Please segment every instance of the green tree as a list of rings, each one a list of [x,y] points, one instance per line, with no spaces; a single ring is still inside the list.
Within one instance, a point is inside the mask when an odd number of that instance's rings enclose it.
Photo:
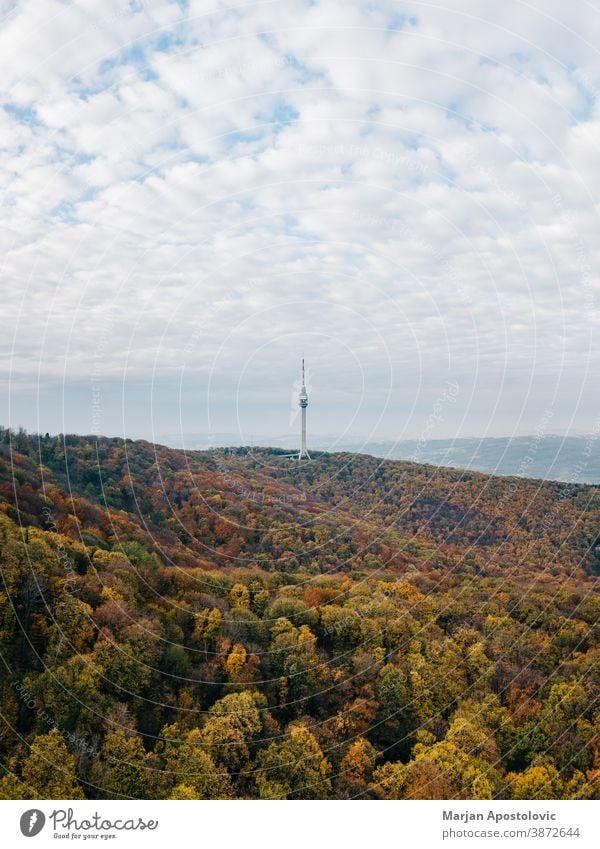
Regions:
[[[266,700],[264,696],[248,691],[230,694],[217,701],[211,708],[208,716],[201,730],[202,743],[215,762],[223,765],[232,772],[238,772],[249,761],[253,741],[263,735],[265,727],[263,720],[268,718],[264,711]]]
[[[145,750],[140,736],[126,729],[121,728],[106,735],[101,751],[101,757],[92,770],[93,783],[100,787],[108,798],[160,798],[164,795],[165,781],[158,758]]]
[[[229,774],[223,766],[218,766],[205,749],[205,742],[199,729],[185,730],[178,724],[164,727],[161,732],[162,742],[159,749],[165,772],[172,787],[169,798],[232,799],[234,794]]]
[[[331,790],[330,774],[331,766],[323,754],[315,737],[304,725],[295,723],[288,726],[288,736],[282,743],[272,743],[257,755],[254,778],[261,799],[302,799],[327,798]]]

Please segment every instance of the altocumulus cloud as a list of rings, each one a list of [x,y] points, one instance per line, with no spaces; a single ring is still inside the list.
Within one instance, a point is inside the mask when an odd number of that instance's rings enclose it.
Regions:
[[[552,406],[556,428],[585,430],[595,416],[590,376],[599,364],[593,336],[598,324],[597,172],[600,165],[599,68],[600,16],[589,4],[552,2],[377,3],[287,0],[251,3],[90,0],[73,3],[32,1],[14,4],[4,15],[0,32],[0,70],[4,84],[0,167],[5,327],[2,374],[10,404],[2,419],[31,427],[151,435],[151,431],[221,429],[280,434],[289,427],[289,394],[302,346],[310,351],[315,389],[314,428],[330,433],[418,436],[446,379],[457,381],[462,391],[435,435],[534,432],[540,412]]]

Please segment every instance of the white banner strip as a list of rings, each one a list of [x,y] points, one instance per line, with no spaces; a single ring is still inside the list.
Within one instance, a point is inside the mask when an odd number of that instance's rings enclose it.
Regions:
[[[174,841],[196,846],[257,847],[264,849],[318,849],[322,847],[342,847],[346,849],[368,849],[379,844],[388,849],[417,846],[426,849],[433,847],[526,847],[543,846],[588,849],[599,847],[599,803],[591,801],[448,802],[440,801],[280,801],[0,801],[0,823],[3,847],[56,845],[68,841],[96,845],[109,843],[119,847],[172,846]]]

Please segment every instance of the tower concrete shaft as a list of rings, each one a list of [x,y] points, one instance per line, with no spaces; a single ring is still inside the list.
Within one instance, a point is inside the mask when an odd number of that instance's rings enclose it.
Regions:
[[[306,407],[303,407],[301,414],[302,423],[301,428],[301,442],[300,459],[305,456],[308,456],[306,441]]]
[[[307,449],[306,438],[306,412],[308,404],[308,397],[305,384],[305,375],[304,358],[302,358],[302,372],[301,387],[299,395],[299,405],[301,409],[301,447],[298,456],[298,460],[307,459],[311,459]]]

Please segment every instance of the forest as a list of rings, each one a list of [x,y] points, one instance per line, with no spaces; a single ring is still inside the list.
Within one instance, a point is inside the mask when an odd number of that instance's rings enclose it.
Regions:
[[[347,453],[321,454],[299,464],[275,449],[220,449],[185,452],[141,441],[68,435],[32,435],[1,428],[0,447],[0,799],[590,799],[600,797],[599,662],[600,487],[485,475]]]

